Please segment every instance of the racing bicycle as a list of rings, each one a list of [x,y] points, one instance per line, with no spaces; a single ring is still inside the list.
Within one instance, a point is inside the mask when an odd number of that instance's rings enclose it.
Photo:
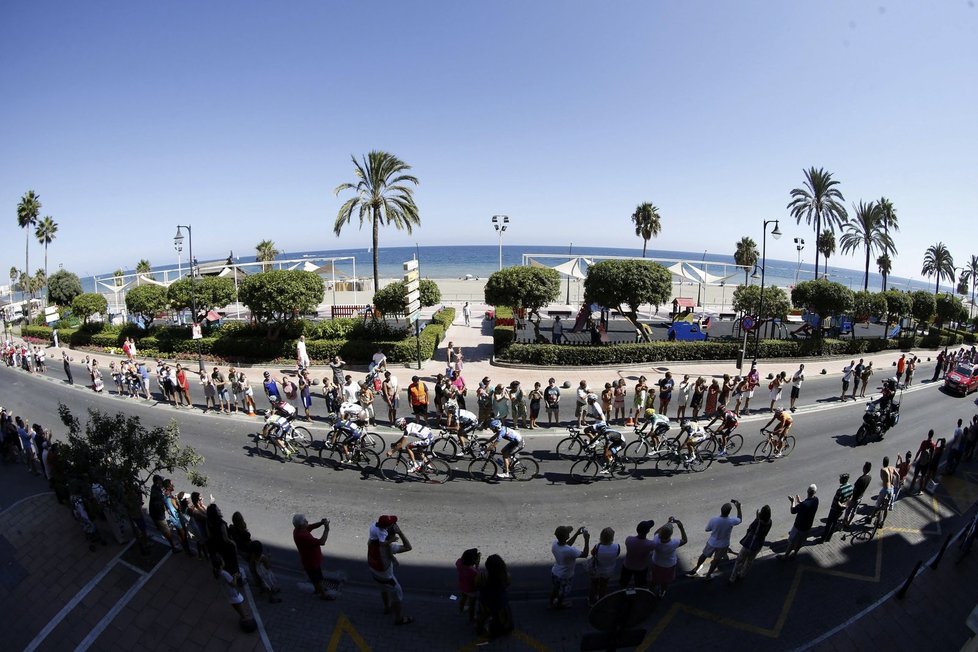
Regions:
[[[769,461],[779,457],[786,457],[794,450],[796,443],[795,437],[791,435],[787,435],[783,440],[771,431],[763,428],[759,431],[765,436],[765,440],[758,444],[754,451],[753,458],[755,462],[765,461]]]

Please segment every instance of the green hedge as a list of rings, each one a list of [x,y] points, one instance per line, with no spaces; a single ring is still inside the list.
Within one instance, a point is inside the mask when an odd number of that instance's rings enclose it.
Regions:
[[[52,339],[52,329],[46,326],[22,325],[21,328],[21,337],[31,337],[41,339]]]
[[[433,323],[442,325],[443,331],[447,331],[454,321],[456,316],[456,311],[454,308],[444,307],[434,313],[431,320]]]
[[[512,343],[515,337],[514,329],[510,326],[495,326],[493,329],[493,337],[494,349],[496,352],[500,352]]]
[[[557,365],[578,366],[693,360],[725,360],[736,359],[741,345],[736,342],[708,342],[663,342],[618,344],[603,346],[570,346],[511,344],[499,353],[499,358],[504,361],[545,366]],[[826,339],[821,353],[828,355],[860,354],[900,348],[902,341],[877,339],[838,340]],[[784,358],[809,356],[817,353],[817,346],[812,341],[780,340],[761,340],[758,352],[758,358]],[[498,328],[494,330],[494,337],[501,334],[506,329]],[[750,345],[746,353],[753,355],[753,349]]]

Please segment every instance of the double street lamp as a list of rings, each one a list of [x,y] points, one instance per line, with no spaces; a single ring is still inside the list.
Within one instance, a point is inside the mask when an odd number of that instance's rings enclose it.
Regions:
[[[174,245],[178,253],[182,251],[182,245],[184,237],[181,230],[186,228],[188,236],[190,267],[190,291],[192,318],[192,334],[196,336],[199,325],[197,321],[198,315],[195,294],[195,267],[196,261],[193,255],[192,244],[192,228],[188,225],[177,225],[177,231],[174,237]],[[196,337],[199,371],[201,374],[205,373],[205,369],[203,361],[199,338],[200,337]]]
[[[805,245],[805,241],[803,238],[799,238],[795,237],[794,240],[798,254],[798,261],[796,269],[795,280],[795,285],[797,285],[799,277],[801,262],[801,253],[803,250]]]
[[[502,266],[502,239],[503,233],[507,230],[510,219],[508,216],[502,215],[495,215],[490,219],[498,235],[499,245],[499,269],[501,272]]]
[[[761,325],[764,321],[763,312],[763,294],[765,286],[766,254],[766,246],[767,228],[769,224],[775,224],[771,234],[775,239],[779,239],[782,234],[779,228],[779,220],[763,220],[762,256],[761,271],[761,280],[759,304],[757,324],[754,327],[758,330],[755,334],[755,344],[753,358],[753,362],[756,363],[758,354]]]

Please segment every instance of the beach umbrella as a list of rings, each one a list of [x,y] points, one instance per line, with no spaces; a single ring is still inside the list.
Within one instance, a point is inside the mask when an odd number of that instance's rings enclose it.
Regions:
[[[573,278],[582,279],[586,278],[588,269],[594,262],[583,257],[575,257],[552,268],[564,276]]]

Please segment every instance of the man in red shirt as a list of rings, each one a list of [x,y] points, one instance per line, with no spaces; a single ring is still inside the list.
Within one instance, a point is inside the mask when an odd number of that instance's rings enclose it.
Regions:
[[[328,538],[330,529],[329,521],[325,518],[314,524],[310,524],[304,514],[294,514],[293,519],[294,530],[293,537],[299,555],[300,561],[315,590],[316,594],[323,600],[334,600],[336,596],[331,596],[325,589],[325,582],[321,567],[323,557],[321,549]],[[319,527],[323,527],[322,535],[317,539],[311,532]]]

